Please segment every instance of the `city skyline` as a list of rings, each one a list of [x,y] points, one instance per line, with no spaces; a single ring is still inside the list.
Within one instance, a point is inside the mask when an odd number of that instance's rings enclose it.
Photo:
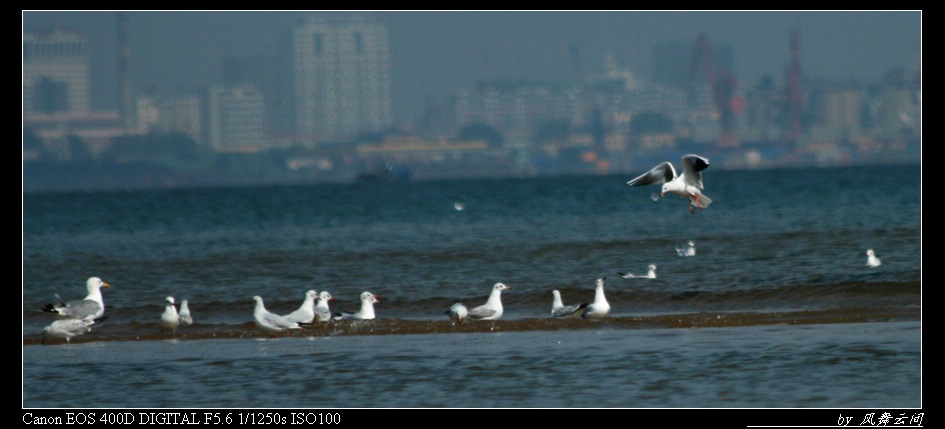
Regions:
[[[801,59],[805,77],[836,81],[875,82],[894,69],[910,74],[921,70],[921,11],[857,12],[642,12],[624,11],[602,12],[434,12],[370,12],[388,30],[390,40],[392,109],[395,123],[415,122],[430,104],[441,102],[457,93],[473,89],[482,80],[526,81],[553,84],[572,84],[598,73],[608,55],[640,80],[654,81],[653,50],[666,43],[695,43],[697,36],[705,34],[714,44],[729,46],[734,53],[733,72],[743,88],[755,86],[765,75],[780,83],[789,60],[789,32],[795,28],[801,37]],[[257,58],[263,61],[282,61],[273,57],[287,49],[292,29],[308,16],[335,12],[213,12],[157,12],[127,12],[132,81],[136,94],[176,95],[200,92],[224,82],[224,60],[235,58]],[[23,34],[61,30],[87,36],[91,60],[91,105],[95,110],[115,110],[119,102],[116,12],[67,12],[23,11]]]

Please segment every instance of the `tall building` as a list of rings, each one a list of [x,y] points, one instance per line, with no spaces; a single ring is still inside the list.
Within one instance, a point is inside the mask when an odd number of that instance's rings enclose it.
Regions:
[[[202,143],[202,103],[200,97],[196,95],[179,95],[163,99],[160,105],[160,114],[158,122],[159,129],[165,132],[177,132],[184,133],[197,142]]]
[[[293,44],[295,99],[295,127],[297,134],[321,140],[333,140],[349,138],[359,133],[380,131],[390,126],[392,119],[391,109],[390,54],[387,30],[385,26],[365,16],[330,14],[310,17],[293,32]]]
[[[165,133],[183,133],[198,143],[203,144],[204,140],[202,119],[204,115],[202,97],[192,94],[177,95],[157,97],[153,96],[138,96],[135,111],[137,116],[135,122],[138,128],[136,132],[143,134],[154,132]],[[215,87],[208,98],[213,98],[217,104],[221,103],[226,99],[228,92],[224,87]],[[217,111],[222,111],[223,106],[216,106]]]
[[[89,51],[87,39],[76,35],[58,31],[44,36],[23,34],[23,114],[51,114],[55,113],[88,114],[91,110],[90,94]]]
[[[228,87],[234,87],[250,85],[256,88],[263,96],[265,103],[265,127],[266,133],[272,136],[284,135],[293,131],[283,123],[281,117],[286,115],[285,96],[292,88],[283,88],[290,85],[285,81],[291,82],[291,75],[285,75],[291,67],[287,64],[281,64],[282,60],[288,62],[289,53],[266,52],[266,54],[230,56],[224,57],[221,64],[222,68],[223,84]]]
[[[855,90],[846,90],[840,89],[826,91],[818,101],[820,105],[818,110],[821,114],[822,124],[830,128],[846,131],[857,130],[860,128],[860,121],[862,109],[859,92]]]
[[[265,113],[263,96],[255,87],[248,85],[231,88],[220,86],[211,88],[208,95],[206,120],[207,124],[206,131],[208,135],[206,141],[212,149],[223,152],[232,151],[254,152],[266,147],[264,124]]]

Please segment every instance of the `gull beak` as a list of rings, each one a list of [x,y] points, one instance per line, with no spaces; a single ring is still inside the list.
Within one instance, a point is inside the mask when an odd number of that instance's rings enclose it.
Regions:
[[[106,288],[110,288],[110,285],[108,283],[104,282],[103,281],[102,287]]]

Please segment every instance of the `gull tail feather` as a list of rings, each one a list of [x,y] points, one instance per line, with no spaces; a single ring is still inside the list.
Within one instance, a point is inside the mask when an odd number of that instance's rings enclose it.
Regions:
[[[697,205],[701,208],[706,208],[712,203],[712,199],[711,199],[707,196],[703,194],[699,196]]]

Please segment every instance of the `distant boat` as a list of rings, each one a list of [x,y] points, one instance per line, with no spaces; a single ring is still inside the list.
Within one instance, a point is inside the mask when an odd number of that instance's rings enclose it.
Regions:
[[[387,166],[375,168],[370,170],[360,172],[356,177],[356,181],[360,183],[380,183],[407,182],[412,179],[413,171],[408,167],[400,165],[388,164]]]

